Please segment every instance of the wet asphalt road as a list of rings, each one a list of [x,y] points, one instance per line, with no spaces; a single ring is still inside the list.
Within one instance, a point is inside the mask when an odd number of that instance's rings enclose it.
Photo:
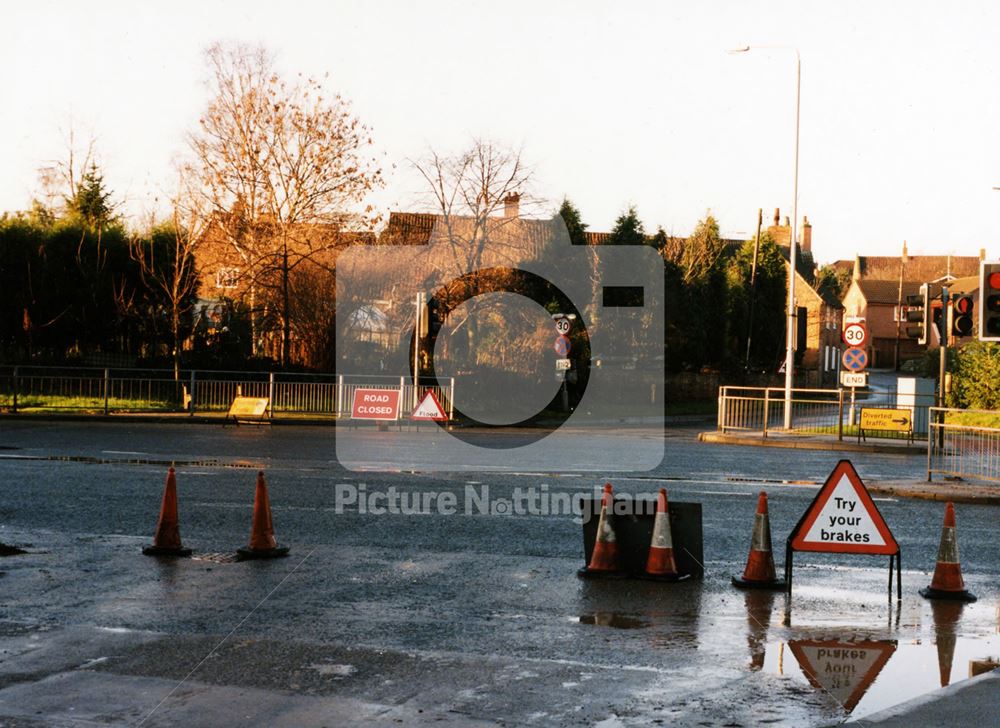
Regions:
[[[904,598],[898,609],[887,604],[885,558],[797,555],[794,598],[737,592],[728,581],[745,563],[757,491],[768,490],[774,541],[780,545],[838,459],[835,453],[699,445],[694,428],[668,428],[664,463],[652,473],[357,473],[336,464],[332,429],[304,427],[243,428],[115,423],[3,422],[0,429],[0,542],[21,545],[29,554],[1,559],[0,725],[85,725],[87,720],[125,725],[245,725],[249,715],[266,725],[428,724],[577,725],[824,725],[845,719],[844,698],[809,686],[785,645],[796,640],[851,637],[894,643],[894,656],[852,713],[862,715],[939,686],[943,645],[952,645],[950,680],[967,675],[967,660],[997,649],[995,510],[982,506],[959,506],[959,538],[966,581],[981,600],[958,611],[936,611],[916,594],[933,569],[942,515],[941,503],[876,499],[903,550]],[[706,579],[677,585],[581,581],[574,574],[583,561],[580,527],[570,514],[524,515],[462,511],[468,490],[493,501],[513,497],[516,488],[545,487],[549,493],[585,493],[609,478],[620,493],[651,494],[665,484],[672,499],[703,504]],[[255,469],[266,469],[278,540],[292,547],[290,558],[269,562],[219,563],[248,539]],[[137,554],[152,536],[167,462],[177,465],[182,537],[201,559],[161,561]],[[364,485],[364,493],[452,493],[459,513],[366,514],[353,503],[339,509],[335,495]],[[856,455],[851,458],[865,480],[921,478],[922,459],[914,456]],[[654,435],[639,429],[621,432],[620,446]],[[380,433],[373,447],[390,447],[396,433]]]

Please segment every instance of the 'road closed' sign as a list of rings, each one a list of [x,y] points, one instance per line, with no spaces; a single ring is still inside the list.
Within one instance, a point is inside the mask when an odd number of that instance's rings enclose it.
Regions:
[[[353,419],[386,420],[394,420],[398,419],[400,393],[399,389],[372,389],[360,388],[355,390],[354,395],[351,415]]]

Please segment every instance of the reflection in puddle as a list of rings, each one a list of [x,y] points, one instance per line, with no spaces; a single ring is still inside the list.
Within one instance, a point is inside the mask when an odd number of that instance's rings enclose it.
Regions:
[[[947,620],[953,618],[952,627],[959,619],[951,615],[935,615],[936,638],[932,641],[907,641],[838,638],[767,643],[764,664],[764,672],[791,677],[806,682],[827,695],[855,718],[859,718],[931,692],[944,685],[971,677],[988,656],[1000,653],[1000,638],[977,639],[957,637],[953,628],[949,633]],[[795,659],[788,659],[789,652]]]
[[[637,629],[649,627],[650,622],[636,617],[610,612],[597,612],[593,614],[582,615],[578,618],[580,623],[622,629]]]
[[[768,631],[771,619],[776,593],[772,591],[751,589],[743,592],[748,624],[747,635],[748,648],[751,656],[750,671],[758,671],[763,669]]]
[[[894,641],[791,640],[788,645],[802,672],[811,684],[829,695],[848,713],[852,712],[879,675],[896,650],[898,644]]]
[[[934,628],[935,626],[940,687],[947,687],[950,683],[957,636],[956,627],[960,619],[965,603],[957,601],[931,600],[931,606]]]

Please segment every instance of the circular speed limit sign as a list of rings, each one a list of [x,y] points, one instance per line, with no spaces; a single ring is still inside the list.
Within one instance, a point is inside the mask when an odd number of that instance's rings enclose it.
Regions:
[[[568,334],[571,328],[572,324],[571,319],[563,317],[555,320],[555,327],[558,333],[562,335]]]
[[[848,346],[856,348],[863,347],[867,341],[868,337],[868,331],[865,325],[860,323],[852,323],[845,326],[843,333],[843,340]]]

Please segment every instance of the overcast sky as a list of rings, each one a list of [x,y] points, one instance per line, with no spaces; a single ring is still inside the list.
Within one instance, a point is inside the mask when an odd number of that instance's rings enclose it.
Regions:
[[[434,149],[457,152],[477,136],[520,147],[536,171],[536,193],[557,205],[564,195],[575,202],[592,230],[608,230],[624,207],[634,203],[647,227],[685,235],[710,208],[727,236],[752,237],[757,208],[791,214],[794,142],[795,54],[782,48],[730,55],[726,49],[749,45],[797,46],[802,60],[799,214],[812,222],[814,251],[821,262],[863,254],[897,254],[905,238],[911,253],[1000,254],[1000,121],[1000,3],[582,2],[262,2],[24,2],[4,9],[0,37],[0,210],[24,209],[38,190],[37,168],[65,155],[67,131],[95,137],[107,182],[133,216],[154,207],[169,189],[171,163],[208,100],[203,49],[215,40],[259,42],[274,52],[284,72],[329,73],[329,87],[350,99],[387,159],[388,186],[376,199],[381,209],[414,209],[420,187],[406,161]]]

